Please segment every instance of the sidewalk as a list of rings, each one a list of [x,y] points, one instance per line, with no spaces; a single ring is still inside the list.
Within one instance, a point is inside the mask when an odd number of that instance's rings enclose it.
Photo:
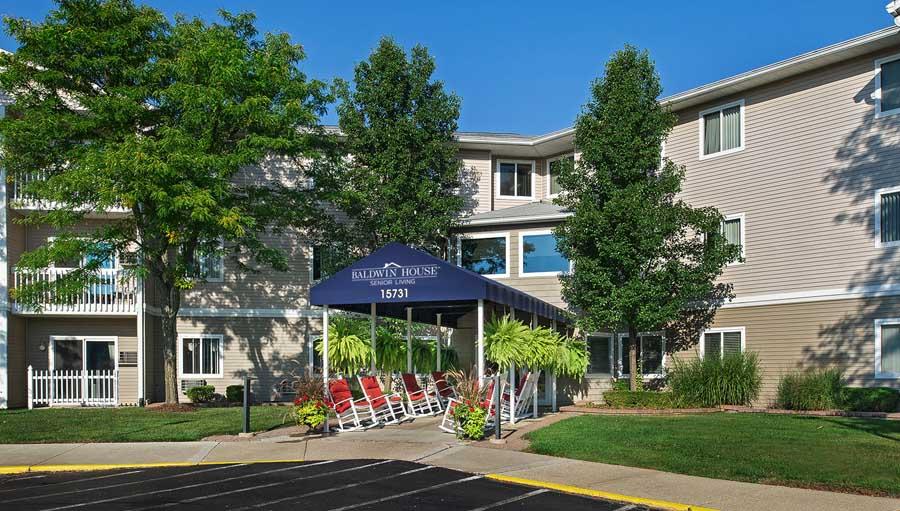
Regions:
[[[609,492],[727,510],[770,511],[821,510],[900,511],[900,499],[880,498],[694,477],[643,469],[571,460],[457,442],[452,436],[438,431],[433,419],[420,419],[413,423],[395,427],[316,438],[278,436],[249,441],[217,442],[92,444],[0,445],[0,465],[15,465],[56,468],[60,465],[246,462],[257,461],[344,459],[394,459],[420,462],[441,467],[483,474],[492,474],[581,487]]]

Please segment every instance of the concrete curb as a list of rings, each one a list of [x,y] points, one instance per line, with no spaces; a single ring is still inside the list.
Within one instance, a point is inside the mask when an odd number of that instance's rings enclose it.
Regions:
[[[550,489],[565,493],[600,498],[627,503],[644,505],[674,511],[720,511],[716,509],[653,499],[644,498],[567,485],[549,482],[527,479],[499,474],[488,474],[484,477],[497,481],[533,487]]]
[[[174,462],[140,463],[108,464],[74,464],[20,465],[0,466],[0,475],[11,475],[27,473],[52,472],[76,472],[99,471],[122,469],[151,468],[178,467],[242,464],[285,463],[299,463],[305,460],[296,459],[292,460],[258,460],[244,461]]]

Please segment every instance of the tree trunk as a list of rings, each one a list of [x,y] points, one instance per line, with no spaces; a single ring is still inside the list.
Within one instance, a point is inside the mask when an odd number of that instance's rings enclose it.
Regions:
[[[628,332],[629,330],[628,343],[630,383],[629,386],[632,391],[638,391],[638,381],[637,346],[637,342],[639,342],[638,333],[635,327],[629,323]]]
[[[158,278],[158,283],[162,286],[161,293],[162,334],[164,361],[164,378],[165,400],[166,404],[176,404],[179,400],[177,361],[177,334],[176,319],[180,304],[180,291],[172,284],[168,284]]]

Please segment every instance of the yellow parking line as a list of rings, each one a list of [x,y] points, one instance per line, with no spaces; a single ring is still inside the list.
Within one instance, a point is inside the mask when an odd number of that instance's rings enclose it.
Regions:
[[[487,474],[486,477],[493,480],[527,486],[551,489],[565,493],[594,497],[629,503],[640,504],[675,511],[719,511],[715,509],[660,500],[637,497],[556,483],[528,479],[498,474]]]
[[[301,459],[287,459],[285,460],[260,460],[238,461],[212,461],[190,462],[168,462],[146,463],[104,464],[66,464],[44,465],[22,465],[0,466],[0,475],[10,475],[35,472],[73,472],[144,468],[182,467],[216,465],[276,463],[280,462],[289,463],[297,463],[305,461]]]

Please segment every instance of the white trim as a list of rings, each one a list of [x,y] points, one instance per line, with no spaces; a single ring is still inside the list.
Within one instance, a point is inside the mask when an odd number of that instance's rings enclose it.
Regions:
[[[495,279],[508,278],[510,275],[511,260],[510,255],[510,233],[507,231],[496,231],[494,232],[483,232],[463,234],[457,237],[457,266],[462,267],[462,263],[461,258],[462,254],[461,247],[462,239],[480,239],[505,238],[505,273],[501,274],[482,274],[482,276]]]
[[[9,362],[8,351],[9,347],[8,338],[9,301],[8,296],[8,261],[7,238],[7,198],[6,173],[4,168],[0,167],[0,409],[8,408],[9,398],[9,391],[8,370]],[[5,106],[0,105],[0,117],[4,116]]]
[[[115,370],[119,371],[119,364],[118,360],[119,354],[119,341],[118,336],[102,336],[80,335],[75,336],[69,335],[50,335],[47,349],[48,361],[48,367],[50,371],[55,371],[55,341],[60,340],[77,340],[81,341],[82,353],[82,371],[86,371],[86,354],[87,350],[86,348],[87,342],[114,342],[114,354],[113,358]]]
[[[889,117],[900,113],[900,108],[896,108],[888,111],[882,111],[882,65],[900,60],[900,54],[895,54],[893,55],[877,59],[874,61],[875,75],[874,80],[876,85],[876,89],[873,93],[872,96],[875,100],[876,113],[875,118]]]
[[[548,272],[535,272],[525,273],[524,268],[524,236],[550,235],[554,234],[552,229],[540,229],[538,230],[520,230],[518,237],[518,276],[523,278],[546,277],[557,277],[565,273],[564,271],[556,272],[552,271]],[[569,260],[569,273],[572,269],[572,262]]]
[[[698,146],[699,150],[698,154],[701,161],[739,152],[744,150],[745,146],[745,99],[735,101],[704,110],[699,112],[698,116],[699,122],[698,121],[699,141]],[[705,122],[704,116],[716,112],[720,112],[720,141],[724,140],[722,130],[724,130],[724,122],[721,122],[721,114],[724,110],[736,106],[740,106],[740,144],[738,147],[726,150],[722,150],[709,154],[704,154]]]
[[[875,346],[874,369],[876,379],[900,379],[900,372],[883,372],[881,356],[882,352],[882,326],[900,326],[900,318],[888,318],[886,319],[877,319],[874,321],[875,335]]]
[[[570,152],[568,153],[564,153],[548,159],[546,161],[546,191],[545,196],[551,199],[558,197],[559,193],[553,195],[551,187],[551,163],[565,159],[571,157],[574,162],[575,156],[575,152]]]
[[[176,360],[178,376],[179,379],[199,379],[224,378],[224,337],[220,334],[205,334],[201,333],[193,334],[185,333],[178,335],[176,350]],[[202,339],[217,339],[219,344],[218,351],[218,373],[198,373],[196,374],[183,372],[183,367],[182,352],[184,339],[201,339],[201,354],[202,352]],[[201,361],[201,369],[202,367],[202,359]]]
[[[882,195],[900,192],[900,186],[877,189],[874,195],[874,205],[873,209],[874,213],[874,223],[876,236],[875,241],[876,246],[881,247],[893,247],[900,246],[900,240],[891,242],[882,242],[881,221],[881,199]],[[897,113],[900,113],[900,109],[897,109]]]
[[[573,214],[569,212],[562,212],[562,213],[534,216],[504,217],[467,220],[462,218],[461,223],[466,226],[491,225],[519,224],[524,223],[535,223],[560,220],[564,220]]]
[[[701,334],[699,343],[698,343],[697,348],[699,351],[698,357],[703,359],[705,351],[705,335],[708,334],[718,333],[722,334],[730,332],[740,332],[741,336],[740,346],[740,350],[742,353],[746,351],[746,327],[742,326],[738,327],[733,327],[711,328],[707,329]],[[720,348],[720,355],[724,355],[724,336],[723,336]]]
[[[527,137],[515,138],[503,137],[492,134],[486,134],[473,135],[462,133],[456,135],[457,142],[462,143],[483,143],[501,145],[526,146],[532,147],[572,135],[576,132],[574,127],[563,128],[563,129],[534,137]]]
[[[729,303],[723,304],[722,308],[746,307],[824,301],[828,301],[900,295],[900,285],[866,286],[854,289],[824,289],[785,293],[778,293],[759,295],[739,296]]]
[[[503,199],[531,201],[535,198],[536,173],[536,160],[497,159],[495,172],[496,176],[495,180],[496,186],[496,197]],[[510,195],[505,195],[501,193],[500,170],[501,164],[516,164],[516,171],[514,174],[514,190],[518,188],[518,165],[523,164],[527,164],[531,166],[530,191],[530,196]]]
[[[726,221],[735,220],[740,220],[740,248],[741,246],[740,260],[728,263],[726,266],[738,266],[743,265],[746,261],[746,217],[745,213],[739,213],[735,214],[725,215],[722,222],[721,227],[724,236],[724,226]]]

